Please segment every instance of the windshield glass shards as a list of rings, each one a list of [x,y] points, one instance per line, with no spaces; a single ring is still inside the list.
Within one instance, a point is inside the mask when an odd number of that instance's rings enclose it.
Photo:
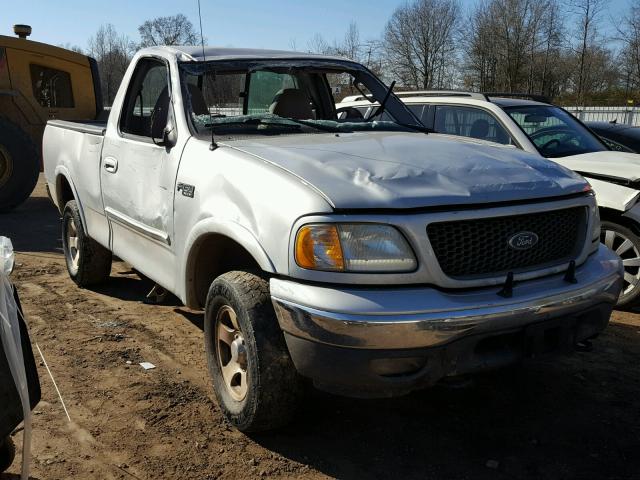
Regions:
[[[400,131],[425,132],[421,122],[394,95],[390,95],[386,102],[384,118],[366,118],[356,108],[336,109],[336,104],[347,96],[364,92],[375,102],[382,102],[389,93],[389,88],[361,65],[348,61],[313,59],[272,60],[233,60],[180,63],[182,93],[186,111],[196,133],[202,135],[220,134],[228,137],[254,135],[274,135],[304,133],[331,133],[365,131]]]

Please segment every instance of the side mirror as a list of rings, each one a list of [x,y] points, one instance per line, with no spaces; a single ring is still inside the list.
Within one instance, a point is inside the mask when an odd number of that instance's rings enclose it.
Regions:
[[[163,135],[161,145],[169,149],[175,146],[177,142],[177,136],[175,128],[172,127],[174,126],[170,124],[165,127],[163,131]]]
[[[364,116],[359,110],[354,107],[343,107],[336,109],[336,116],[338,120],[351,120],[360,121],[364,120]]]

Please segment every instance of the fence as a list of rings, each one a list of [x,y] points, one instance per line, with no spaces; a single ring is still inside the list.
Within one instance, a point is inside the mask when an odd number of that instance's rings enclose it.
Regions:
[[[625,124],[635,126],[640,126],[640,107],[618,106],[620,107],[563,107],[568,111],[577,117],[582,121],[591,121],[610,122],[614,121],[619,124]]]

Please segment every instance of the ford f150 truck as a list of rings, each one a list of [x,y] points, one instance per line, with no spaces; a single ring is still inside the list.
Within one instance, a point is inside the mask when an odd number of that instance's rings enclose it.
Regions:
[[[137,52],[124,78],[106,124],[49,121],[44,138],[45,173],[52,197],[62,215],[62,239],[69,275],[82,288],[109,277],[113,253],[195,309],[204,309],[205,349],[218,403],[229,420],[244,432],[273,428],[286,423],[296,410],[305,378],[324,390],[355,396],[389,396],[430,385],[444,377],[504,366],[534,354],[567,350],[597,335],[606,326],[622,285],[621,260],[599,241],[600,224],[594,195],[584,178],[552,162],[512,148],[428,133],[407,107],[365,67],[343,58],[277,51],[183,47],[153,47]],[[376,98],[380,109],[368,119],[338,119],[333,92],[350,87]]]

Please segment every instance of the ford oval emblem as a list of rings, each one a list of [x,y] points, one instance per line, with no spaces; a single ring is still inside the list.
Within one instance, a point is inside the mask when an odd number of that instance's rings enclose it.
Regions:
[[[535,246],[538,242],[539,238],[536,233],[527,231],[522,231],[524,232],[519,232],[511,236],[508,240],[508,244],[512,249],[519,250],[526,250],[531,248]]]

